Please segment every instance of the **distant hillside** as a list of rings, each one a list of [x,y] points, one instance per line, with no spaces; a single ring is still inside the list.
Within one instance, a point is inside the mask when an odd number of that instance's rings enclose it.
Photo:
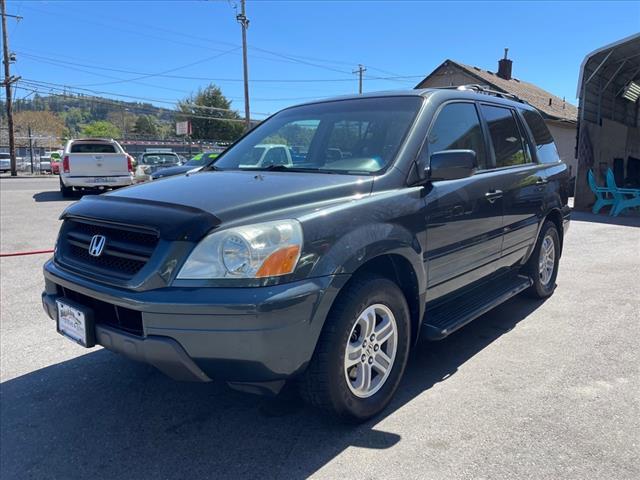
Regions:
[[[59,95],[43,96],[37,94],[26,99],[17,99],[14,103],[14,111],[49,111],[60,114],[67,112],[74,109],[79,109],[87,115],[86,121],[108,120],[110,115],[129,113],[135,115],[153,115],[158,121],[173,122],[174,114],[169,109],[159,108],[149,103],[133,102],[127,102],[103,97],[93,96]]]

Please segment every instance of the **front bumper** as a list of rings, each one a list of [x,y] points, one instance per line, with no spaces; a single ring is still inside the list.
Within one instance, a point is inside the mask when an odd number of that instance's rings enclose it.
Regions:
[[[207,381],[212,378],[241,383],[259,383],[283,380],[302,372],[312,356],[325,319],[336,295],[349,277],[345,275],[320,277],[276,286],[249,288],[184,288],[172,287],[143,291],[124,290],[92,282],[62,269],[52,259],[44,265],[45,289],[42,295],[44,309],[53,320],[57,317],[55,299],[73,292],[111,307],[116,316],[116,307],[139,313],[142,320],[142,330],[137,336],[99,322],[96,326],[96,340],[98,344],[134,359],[149,363],[175,379],[184,380]]]

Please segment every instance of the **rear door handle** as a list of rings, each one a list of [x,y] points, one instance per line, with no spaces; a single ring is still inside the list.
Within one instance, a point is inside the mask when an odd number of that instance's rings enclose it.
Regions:
[[[537,185],[544,185],[548,183],[548,180],[544,178],[538,178],[538,180],[534,183]]]
[[[500,190],[492,190],[490,191],[485,193],[485,197],[490,203],[494,203],[495,201],[503,196],[503,192]]]

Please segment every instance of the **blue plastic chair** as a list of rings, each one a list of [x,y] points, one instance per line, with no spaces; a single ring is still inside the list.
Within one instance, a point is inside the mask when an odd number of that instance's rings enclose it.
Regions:
[[[597,214],[599,210],[606,206],[613,206],[616,202],[615,198],[613,198],[613,193],[609,189],[605,187],[601,187],[596,184],[594,175],[592,170],[588,170],[588,182],[590,187],[592,191],[596,197],[596,201],[592,209],[592,213]]]
[[[612,170],[608,169],[606,177],[607,186],[614,198],[615,202],[610,213],[611,216],[617,216],[625,210],[629,208],[636,208],[640,207],[640,189],[619,188],[616,184],[614,174]]]

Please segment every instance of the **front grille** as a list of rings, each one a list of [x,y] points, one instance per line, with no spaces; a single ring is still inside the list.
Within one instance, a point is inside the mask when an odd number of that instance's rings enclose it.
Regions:
[[[60,243],[59,258],[61,262],[73,267],[92,270],[104,275],[125,279],[131,278],[144,267],[153,253],[158,242],[158,235],[154,232],[125,226],[91,223],[74,219],[70,219],[65,222],[63,229],[63,236]],[[89,248],[91,240],[94,235],[103,235],[106,239],[102,254],[96,257],[89,254]]]
[[[90,308],[93,312],[94,316],[94,320],[97,325],[106,325],[133,335],[139,336],[143,336],[142,316],[141,312],[118,306],[93,298],[63,287],[59,286],[58,293],[68,299],[76,302],[83,306]]]

